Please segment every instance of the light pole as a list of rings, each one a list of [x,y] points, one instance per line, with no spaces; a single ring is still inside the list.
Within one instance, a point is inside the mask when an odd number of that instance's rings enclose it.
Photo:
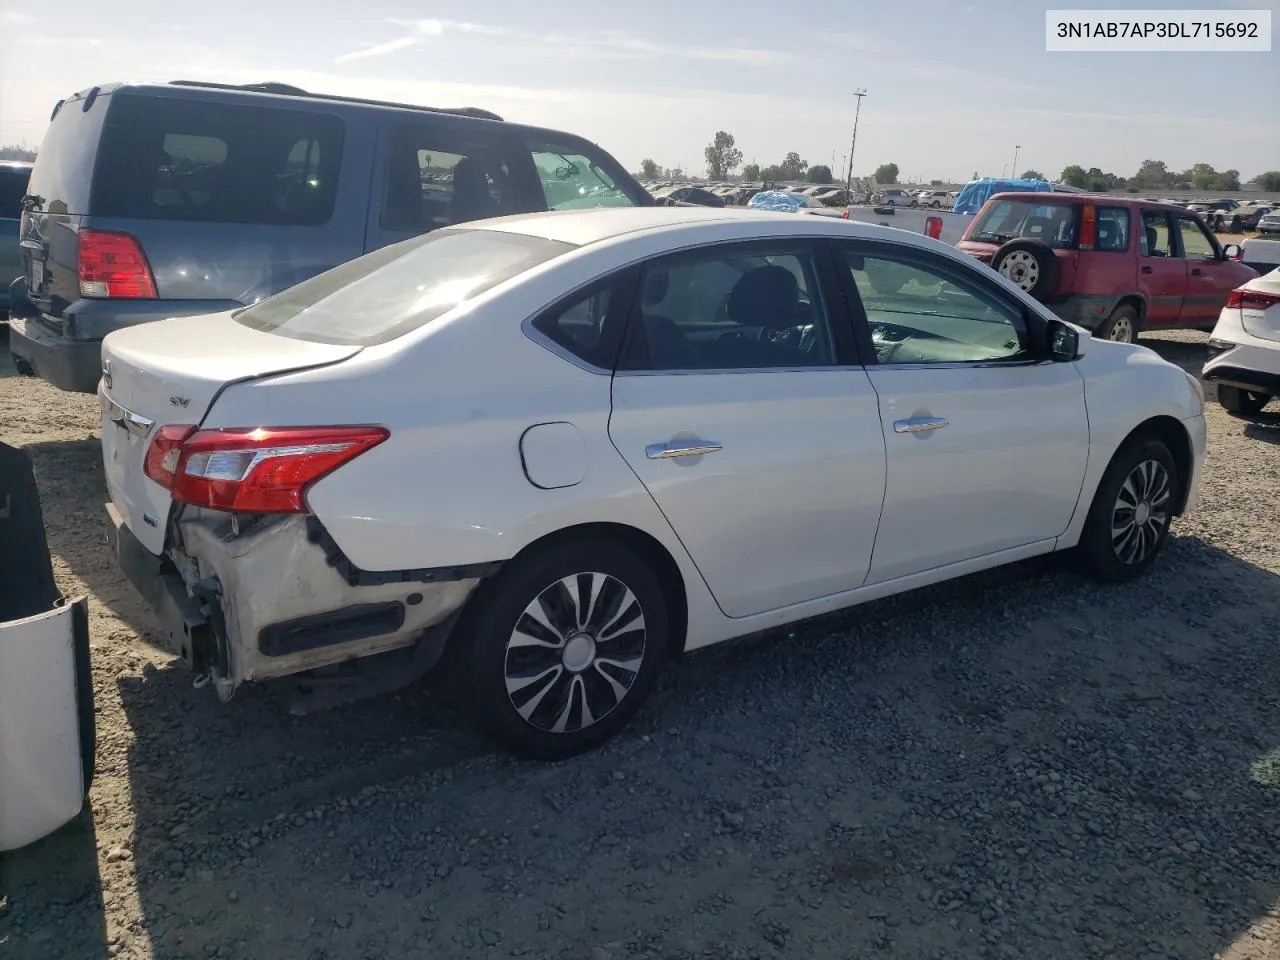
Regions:
[[[846,183],[846,197],[851,201],[852,197],[852,168],[860,110],[862,100],[866,95],[866,89],[860,89],[855,91],[854,95],[857,99],[857,104],[849,154]]]
[[[1013,157],[1013,162],[1010,171],[1010,176],[1016,178],[1017,176],[1017,160],[1018,152],[1020,149],[1020,145],[1015,145],[1015,151]]]

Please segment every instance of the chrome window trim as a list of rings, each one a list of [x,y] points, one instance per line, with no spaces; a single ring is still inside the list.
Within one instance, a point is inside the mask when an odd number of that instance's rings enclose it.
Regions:
[[[865,371],[869,368],[859,364],[838,365],[834,364],[815,365],[723,368],[668,369],[660,370],[619,370],[615,372],[614,377],[725,374],[729,375],[775,373],[797,373]]]

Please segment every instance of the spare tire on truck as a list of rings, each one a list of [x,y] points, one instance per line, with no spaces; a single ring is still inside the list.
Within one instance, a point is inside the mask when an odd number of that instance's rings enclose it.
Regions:
[[[1052,248],[1041,240],[1019,238],[1005,242],[996,252],[991,262],[992,268],[1039,301],[1047,298],[1056,287],[1059,272],[1058,263]]]

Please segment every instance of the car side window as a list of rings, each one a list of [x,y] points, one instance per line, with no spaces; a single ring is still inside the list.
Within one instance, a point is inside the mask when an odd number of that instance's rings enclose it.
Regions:
[[[1215,259],[1217,254],[1212,240],[1198,219],[1184,216],[1179,218],[1179,222],[1182,256],[1187,259]]]
[[[593,157],[580,148],[563,148],[544,143],[530,143],[530,150],[535,169],[549,210],[562,210],[617,206],[635,206],[636,202],[621,188],[602,157]]]
[[[830,316],[821,296],[816,265],[811,252],[762,243],[687,252],[649,263],[642,272],[638,302],[633,309],[620,370],[733,370],[808,367],[835,364],[836,354]]]
[[[1095,250],[1107,252],[1123,252],[1128,249],[1130,229],[1130,215],[1128,209],[1115,207],[1098,207],[1097,212],[1097,229]]]
[[[402,124],[392,132],[380,221],[381,228],[418,234],[448,225],[519,212],[519,204],[507,152],[500,140],[473,136],[430,125]]]
[[[864,251],[852,245],[842,245],[841,255],[855,286],[868,322],[878,364],[989,363],[1026,361],[1030,356],[1027,328],[1019,308],[964,276],[961,268],[939,261],[930,255],[911,252]]]
[[[1148,257],[1172,257],[1171,239],[1168,214],[1161,211],[1143,211],[1142,216],[1143,231],[1139,238],[1141,255]]]
[[[617,278],[594,286],[545,311],[533,321],[532,327],[555,346],[590,365],[605,370],[612,370],[616,359],[621,330],[625,325],[629,285],[625,279]]]

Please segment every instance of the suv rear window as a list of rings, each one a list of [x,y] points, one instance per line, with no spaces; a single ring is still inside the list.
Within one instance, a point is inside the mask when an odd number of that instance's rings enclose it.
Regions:
[[[344,124],[338,117],[324,113],[122,93],[116,93],[106,121],[94,175],[91,207],[95,216],[271,225],[317,225],[328,221],[333,209],[344,138]]]
[[[7,219],[19,219],[21,211],[21,199],[26,193],[29,176],[29,168],[24,167],[8,166],[0,163],[0,218]]]
[[[574,245],[532,236],[485,230],[447,229],[425,234],[383,248],[329,270],[236,313],[235,319],[246,326],[300,339],[334,344],[369,345],[390,341],[446,313],[467,300],[538,265],[573,249]]]
[[[968,240],[1002,243],[1015,238],[1038,239],[1055,248],[1074,248],[1077,241],[1077,217],[1078,205],[1027,199],[992,199],[981,211],[967,235]]]

